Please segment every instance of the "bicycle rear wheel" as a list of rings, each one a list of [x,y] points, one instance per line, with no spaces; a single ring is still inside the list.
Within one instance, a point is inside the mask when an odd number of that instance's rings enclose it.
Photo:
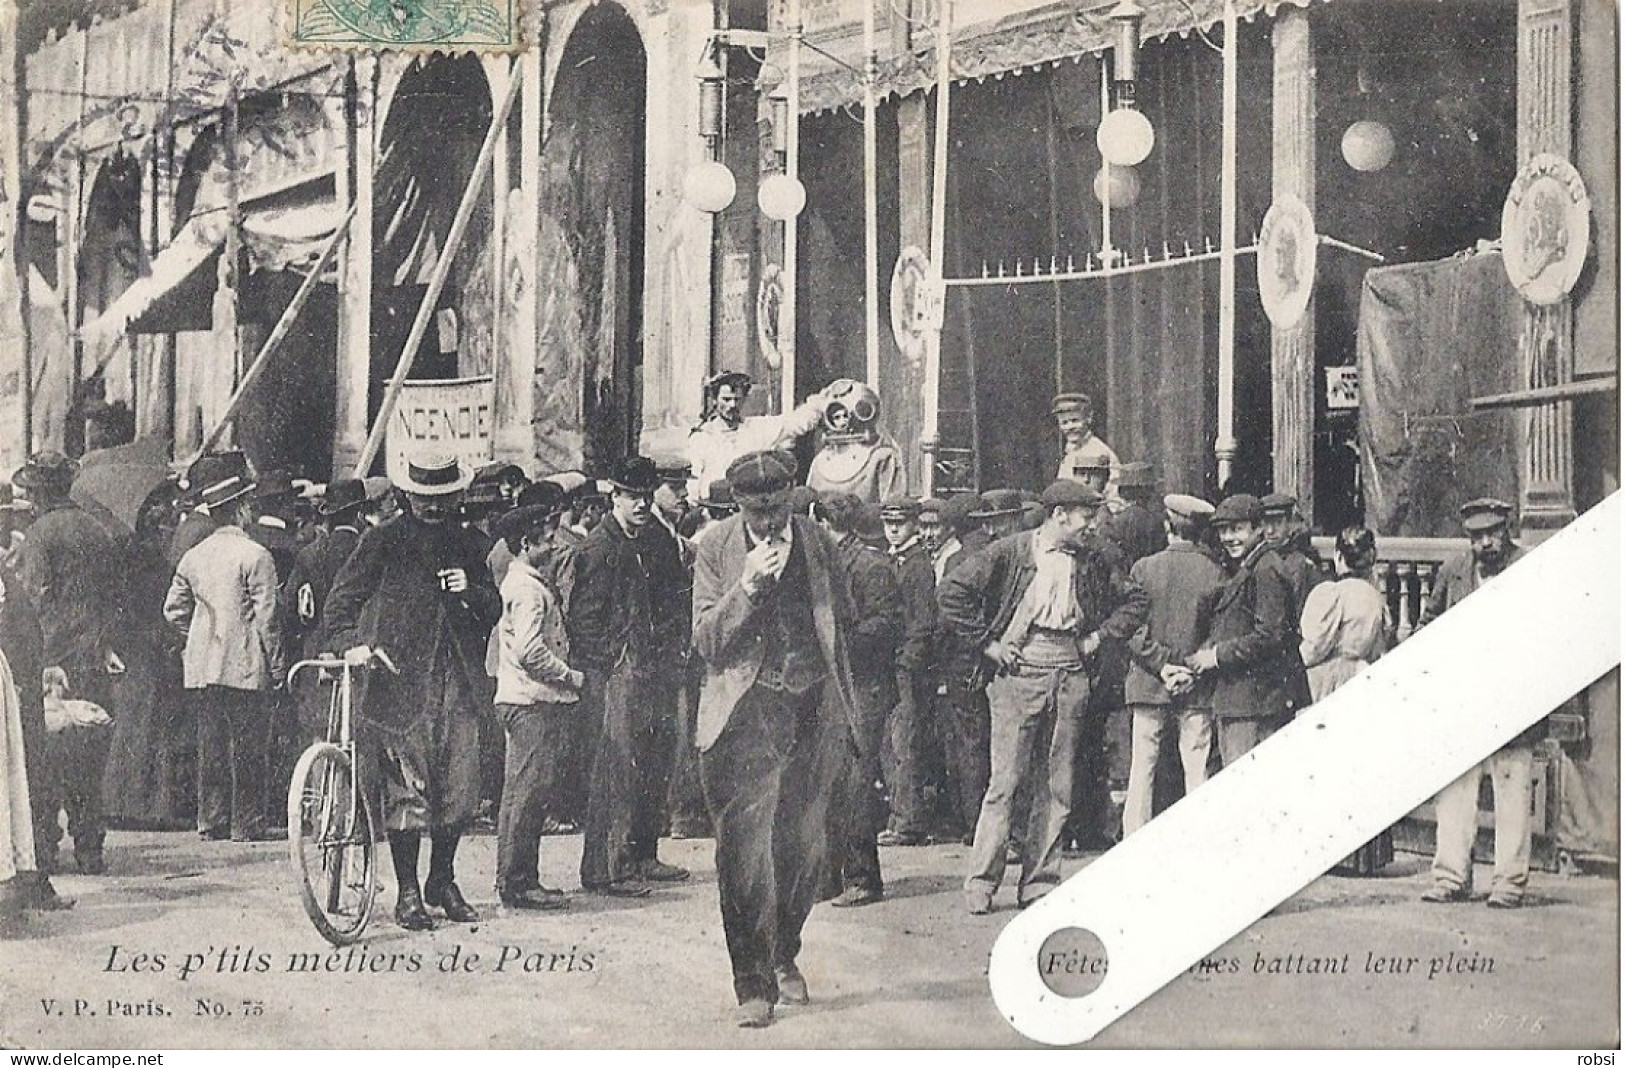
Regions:
[[[378,889],[375,867],[375,837],[371,813],[350,755],[337,745],[323,742],[311,746],[301,755],[291,780],[288,799],[289,846],[302,903],[314,926],[332,945],[345,945],[357,940],[367,925]]]

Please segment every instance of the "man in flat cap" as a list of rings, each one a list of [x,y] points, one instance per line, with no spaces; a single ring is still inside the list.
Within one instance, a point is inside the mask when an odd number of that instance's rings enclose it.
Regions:
[[[1164,728],[1175,725],[1186,795],[1205,782],[1214,733],[1210,679],[1200,685],[1184,662],[1207,641],[1213,613],[1225,581],[1224,571],[1199,545],[1215,506],[1195,496],[1172,494],[1163,498],[1168,547],[1134,563],[1130,576],[1145,589],[1149,599],[1149,619],[1128,642],[1131,664],[1125,684],[1125,698],[1131,714],[1131,746],[1128,781],[1123,814],[1123,835],[1131,834],[1152,818],[1155,778]]]
[[[902,600],[904,630],[897,657],[897,702],[889,716],[887,776],[891,810],[889,826],[878,838],[881,846],[914,846],[928,844],[930,815],[926,810],[927,755],[932,747],[933,725],[928,719],[932,705],[932,641],[936,625],[935,578],[929,555],[917,529],[920,502],[905,495],[896,495],[881,503],[880,516],[887,546],[886,556],[894,571],[898,593]]]
[[[460,840],[473,821],[479,801],[479,736],[481,719],[491,716],[484,662],[489,633],[502,613],[500,595],[490,576],[484,542],[458,522],[459,499],[473,477],[469,467],[449,454],[428,451],[408,457],[391,481],[407,503],[406,512],[366,532],[337,575],[324,607],[330,648],[343,649],[345,659],[357,667],[374,663],[379,651],[386,653],[400,672],[374,671],[368,676],[361,712],[364,723],[379,733],[383,773],[384,815],[397,882],[396,922],[406,930],[427,930],[435,925],[425,906],[439,908],[449,920],[463,924],[480,918],[456,884],[455,859]],[[427,879],[419,884],[419,858],[425,833],[431,844]]]
[[[1494,867],[1488,905],[1493,908],[1518,908],[1522,903],[1528,879],[1532,838],[1531,813],[1533,750],[1546,731],[1542,720],[1442,790],[1435,800],[1436,850],[1432,865],[1433,886],[1422,895],[1423,900],[1440,903],[1467,901],[1473,890],[1472,846],[1476,835],[1477,798],[1482,777],[1488,773],[1493,785],[1495,836]],[[1491,497],[1471,500],[1460,508],[1462,526],[1469,540],[1469,550],[1444,563],[1420,615],[1419,626],[1429,624],[1524,556],[1526,551],[1514,542],[1511,531],[1512,505]]]
[[[1146,619],[1147,598],[1095,533],[1104,498],[1075,480],[1060,479],[1039,498],[1047,516],[1037,531],[1008,536],[949,571],[937,595],[942,615],[956,647],[981,655],[992,678],[987,690],[992,714],[991,776],[976,828],[965,891],[968,910],[977,915],[991,911],[993,897],[1004,877],[1013,801],[1025,781],[1031,790],[1030,814],[1022,842],[1017,904],[1029,904],[1058,885],[1063,829],[1070,811],[1077,736],[1088,704],[1094,666],[1104,642],[1128,640]]]
[[[649,892],[643,881],[674,882],[689,878],[688,870],[658,861],[657,848],[674,750],[676,684],[670,673],[688,647],[688,620],[676,617],[686,606],[688,578],[674,541],[653,518],[653,497],[661,482],[655,463],[637,455],[622,462],[611,479],[611,514],[590,533],[577,558],[576,583],[567,623],[573,659],[586,675],[583,713],[602,723],[594,742],[581,867],[582,888],[594,894],[641,897]]]
[[[725,472],[742,512],[720,524],[697,545],[693,622],[694,648],[707,665],[697,735],[705,793],[716,829],[719,896],[742,1027],[770,1025],[775,1003],[806,1003],[808,987],[797,966],[802,928],[824,883],[829,807],[843,761],[856,745],[858,705],[849,665],[846,634],[855,616],[837,545],[811,518],[791,515],[787,496],[796,471],[791,458],[773,451],[742,456]]]
[[[1283,493],[1271,493],[1262,498],[1266,536],[1282,559],[1292,582],[1295,609],[1300,618],[1310,590],[1326,578],[1312,544],[1310,530],[1302,518],[1297,498]]]
[[[20,592],[38,619],[42,634],[41,667],[47,675],[59,674],[70,697],[82,698],[113,712],[111,668],[125,585],[123,552],[103,526],[69,497],[79,465],[61,453],[49,452],[32,455],[12,479],[20,495],[28,499],[34,518],[14,559]],[[103,850],[106,826],[102,787],[111,731],[76,732],[52,746],[52,790],[46,802],[51,815],[45,852],[53,852],[62,835],[54,819],[58,805],[66,812],[77,866],[83,874],[101,874],[105,869]]]
[[[1082,393],[1061,393],[1052,400],[1052,410],[1062,441],[1062,457],[1057,478],[1081,478],[1085,468],[1094,469],[1103,464],[1109,476],[1117,470],[1120,461],[1114,451],[1093,432],[1094,408],[1091,397]],[[1110,501],[1115,495],[1115,481],[1100,489]]]
[[[1185,662],[1203,684],[1212,684],[1212,704],[1222,761],[1227,767],[1286,723],[1310,702],[1307,678],[1299,653],[1300,625],[1288,568],[1266,537],[1262,502],[1255,496],[1243,494],[1226,497],[1209,519],[1225,555],[1226,583],[1214,606],[1214,615],[1207,639]]]
[[[1168,542],[1163,505],[1156,497],[1157,476],[1151,464],[1141,461],[1123,464],[1119,474],[1118,491],[1123,505],[1106,523],[1104,535],[1125,553],[1131,564],[1166,549]]]
[[[725,477],[727,469],[733,460],[751,451],[787,448],[819,426],[826,408],[826,391],[818,393],[791,411],[780,415],[745,416],[743,406],[754,382],[745,372],[726,370],[711,376],[704,382],[706,417],[690,434],[688,441],[688,458],[692,466],[691,493],[696,496],[703,494],[712,482]]]

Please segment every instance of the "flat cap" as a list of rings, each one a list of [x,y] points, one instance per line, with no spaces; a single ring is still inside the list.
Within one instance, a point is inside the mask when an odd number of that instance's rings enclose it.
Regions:
[[[510,548],[517,549],[517,544],[522,537],[545,531],[547,522],[553,513],[552,509],[544,505],[525,505],[513,509],[497,519],[494,525],[494,533],[505,541],[510,542]]]
[[[1105,500],[1104,496],[1089,486],[1077,480],[1064,478],[1051,483],[1039,497],[1039,502],[1046,511],[1058,507],[1090,507],[1097,508],[1104,504]]]
[[[787,489],[795,482],[796,468],[793,457],[777,450],[765,450],[745,454],[730,464],[725,475],[736,499],[773,493]]]
[[[526,485],[520,492],[517,499],[517,509],[544,508],[550,513],[559,509],[571,495],[558,483],[547,479]],[[584,475],[580,484],[585,484]]]
[[[1010,489],[992,489],[981,494],[978,505],[967,512],[966,517],[970,519],[984,519],[1001,517],[1019,514],[1022,509],[1022,497],[1018,491]]]
[[[1209,521],[1215,512],[1215,506],[1201,498],[1185,494],[1168,494],[1163,499],[1164,507],[1169,514],[1187,520],[1202,522]]]
[[[1062,393],[1055,396],[1052,401],[1051,414],[1056,415],[1069,411],[1081,411],[1092,412],[1093,406],[1092,400],[1087,394],[1075,393]]]
[[[1118,485],[1120,489],[1152,488],[1157,484],[1156,474],[1151,464],[1141,461],[1134,461],[1122,465],[1119,470]]]
[[[1514,506],[1502,500],[1491,498],[1480,498],[1468,502],[1460,507],[1463,529],[1470,531],[1477,531],[1493,529],[1508,523]]]
[[[948,504],[944,499],[932,496],[921,500],[919,504],[919,514],[922,516],[930,514],[940,518]]]
[[[656,472],[661,481],[666,482],[686,481],[692,477],[692,465],[686,460],[679,457],[655,457]]]
[[[1299,502],[1294,496],[1278,492],[1267,495],[1260,499],[1265,515],[1275,515],[1288,514],[1296,511]]]
[[[1239,522],[1257,523],[1262,522],[1264,515],[1263,503],[1257,497],[1249,494],[1237,494],[1225,498],[1214,511],[1209,520],[1209,524],[1213,526]]]
[[[896,495],[881,503],[880,513],[882,520],[905,520],[918,518],[921,508],[920,501],[906,495]]]

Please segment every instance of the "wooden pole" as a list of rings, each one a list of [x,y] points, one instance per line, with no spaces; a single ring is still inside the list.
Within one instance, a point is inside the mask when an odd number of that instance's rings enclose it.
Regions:
[[[282,314],[246,372],[222,415],[188,463],[208,453],[219,441],[239,410],[246,396],[268,367],[270,360],[286,337],[322,274],[330,263],[356,211],[354,202],[323,247],[317,261]]]
[[[520,89],[522,69],[516,61],[511,66],[509,86],[502,105],[494,115],[434,269],[417,313],[365,445],[354,469],[354,478],[365,477],[382,444],[392,412],[432,315],[493,160],[495,146]]]
[[[864,0],[864,150],[865,164],[864,187],[865,209],[864,223],[865,245],[865,334],[866,376],[868,384],[878,391],[880,385],[878,265],[878,206],[876,84],[878,70],[875,37],[874,0]]]
[[[797,406],[798,250],[799,215],[784,221],[782,280],[784,287],[780,315],[780,412],[788,413]],[[792,180],[799,180],[800,71],[803,28],[800,0],[788,0],[789,40],[787,63],[787,119],[785,173]]]
[[[936,92],[932,172],[928,298],[933,302],[925,338],[924,371],[924,393],[922,409],[922,445],[925,461],[922,483],[927,497],[933,493],[938,438],[941,379],[941,345],[946,293],[944,288],[947,184],[951,82],[950,75],[952,0],[938,0],[939,7],[936,34]]]
[[[1239,48],[1237,18],[1234,0],[1226,0],[1224,11],[1221,177],[1221,233],[1218,376],[1218,424],[1215,448],[1219,489],[1223,493],[1231,477],[1238,444],[1235,438],[1234,402],[1236,307],[1237,143],[1237,54]]]

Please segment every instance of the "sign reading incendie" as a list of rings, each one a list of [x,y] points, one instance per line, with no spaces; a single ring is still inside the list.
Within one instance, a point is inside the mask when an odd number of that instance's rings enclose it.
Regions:
[[[403,384],[386,436],[387,471],[392,478],[404,473],[406,456],[421,451],[450,452],[476,468],[493,457],[492,379],[488,376],[453,380],[409,381]]]

